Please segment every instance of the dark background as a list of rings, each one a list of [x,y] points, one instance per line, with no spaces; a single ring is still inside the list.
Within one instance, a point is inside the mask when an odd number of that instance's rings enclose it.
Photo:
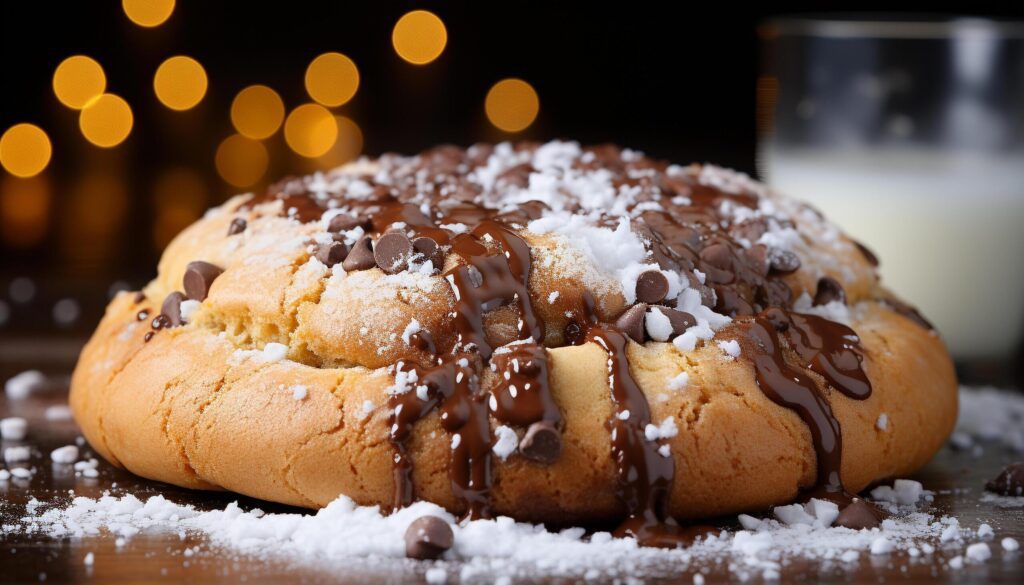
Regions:
[[[1018,19],[1024,12],[1019,3],[962,3],[956,6],[921,2],[843,5],[829,2],[744,5],[720,2],[318,2],[294,0],[284,3],[180,0],[170,20],[155,29],[139,28],[126,18],[118,0],[91,2],[5,2],[0,10],[0,128],[31,121],[45,129],[53,144],[53,156],[44,174],[53,194],[45,236],[30,245],[14,245],[0,236],[0,299],[6,299],[8,283],[17,276],[29,276],[38,284],[38,311],[16,305],[0,336],[54,327],[48,313],[54,300],[68,295],[80,301],[82,316],[70,329],[85,336],[94,325],[111,282],[124,281],[135,287],[152,277],[162,243],[152,236],[158,217],[153,199],[154,179],[169,167],[186,167],[199,173],[204,183],[203,207],[215,204],[238,190],[220,180],[213,163],[218,143],[233,132],[227,111],[238,90],[259,82],[280,92],[288,109],[309,100],[302,85],[305,68],[313,56],[335,50],[350,56],[359,67],[362,82],[354,99],[336,111],[354,119],[363,130],[365,155],[391,151],[411,153],[435,144],[564,137],[588,143],[614,142],[679,162],[710,161],[754,174],[756,87],[759,57],[756,24],[774,15],[849,11],[941,12]],[[119,146],[105,151],[89,144],[77,129],[77,113],[59,104],[50,86],[54,68],[67,56],[81,53],[98,60],[106,70],[108,90],[130,102],[135,119],[130,137]],[[482,103],[489,86],[505,77],[522,77],[535,87],[540,97],[541,115],[529,129],[516,135],[503,134],[487,123]],[[446,23],[449,43],[439,60],[419,68],[403,62],[391,47],[391,30],[400,15],[417,8],[431,10]],[[184,113],[166,109],[152,94],[152,73],[163,60],[178,53],[195,57],[205,68],[210,82],[206,96],[198,106]],[[115,173],[127,195],[125,208],[97,234],[81,228],[90,215],[106,211],[62,204],[76,182],[99,168]],[[270,169],[257,189],[285,174],[309,171],[309,164],[287,150],[279,132],[265,142],[271,154]]]

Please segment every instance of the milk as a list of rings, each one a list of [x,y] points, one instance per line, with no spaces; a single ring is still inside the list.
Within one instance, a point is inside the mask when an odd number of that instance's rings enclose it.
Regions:
[[[769,184],[782,193],[808,202],[879,255],[883,283],[923,313],[938,328],[953,353],[959,358],[1006,357],[1016,348],[1024,331],[1024,155],[955,153],[909,148],[882,148],[853,152],[768,148],[762,154],[760,162]]]

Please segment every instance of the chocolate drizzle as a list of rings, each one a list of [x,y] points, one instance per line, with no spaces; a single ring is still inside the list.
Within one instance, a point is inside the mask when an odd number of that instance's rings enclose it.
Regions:
[[[496,418],[523,426],[542,420],[559,424],[561,416],[551,396],[547,374],[547,352],[537,344],[543,340],[543,326],[533,310],[528,291],[530,267],[529,247],[518,235],[496,222],[488,220],[480,223],[470,234],[460,234],[453,242],[453,250],[467,262],[445,274],[456,297],[455,309],[451,315],[456,334],[452,349],[442,355],[435,355],[436,365],[428,367],[411,366],[413,390],[393,394],[388,400],[392,412],[390,438],[396,449],[394,507],[402,507],[414,502],[412,463],[408,453],[407,442],[415,423],[437,408],[440,412],[441,425],[453,436],[450,471],[453,493],[465,503],[467,518],[490,517],[489,494],[492,472],[489,410],[493,410]],[[494,351],[485,334],[483,320],[485,312],[507,304],[515,304],[519,310],[518,331],[519,339],[526,342],[500,354],[491,364],[505,382],[489,395],[481,390],[480,373]],[[437,350],[431,339],[418,334],[415,343],[422,349]],[[496,243],[496,250],[481,243],[485,238]],[[404,363],[395,367],[401,376]]]
[[[583,296],[582,323],[577,324],[582,335],[577,334],[572,340],[573,344],[595,343],[607,353],[608,381],[615,412],[607,422],[610,431],[612,456],[615,463],[617,479],[616,496],[626,509],[626,518],[613,533],[618,537],[633,536],[641,545],[673,548],[690,543],[694,537],[709,532],[705,527],[681,527],[668,513],[668,503],[675,475],[675,460],[658,452],[661,442],[648,440],[645,433],[646,426],[652,423],[649,402],[630,372],[626,349],[629,337],[614,325],[600,322],[596,315],[592,298],[588,294]]]
[[[410,247],[440,270],[449,251],[462,259],[443,275],[452,288],[456,304],[439,331],[413,333],[408,341],[425,362],[395,364],[396,389],[390,396],[390,439],[394,447],[395,508],[416,500],[408,442],[416,423],[436,410],[452,442],[450,469],[452,489],[471,518],[488,517],[492,470],[490,417],[509,425],[552,433],[564,424],[551,392],[544,323],[537,315],[530,296],[531,257],[529,245],[513,231],[552,207],[548,201],[528,200],[516,207],[501,199],[504,190],[520,197],[538,171],[528,157],[495,170],[486,168],[496,147],[479,145],[469,148],[439,147],[412,158],[382,156],[377,173],[337,178],[338,185],[325,187],[324,179],[283,181],[242,207],[249,210],[264,202],[281,201],[283,214],[300,222],[318,221],[328,209],[339,209],[346,215],[331,224],[334,233],[358,226],[368,231],[343,261],[344,270],[363,270],[382,265],[374,260],[374,246],[387,232],[402,232],[401,248],[379,250],[387,268],[398,272],[408,265]],[[851,504],[841,479],[842,433],[819,380],[852,399],[864,400],[872,394],[858,337],[849,327],[814,316],[791,313],[793,294],[784,276],[800,269],[803,260],[790,251],[760,243],[769,230],[795,228],[788,219],[760,212],[761,188],[726,171],[707,167],[671,168],[668,164],[603,146],[580,151],[571,165],[574,172],[604,172],[612,189],[630,191],[630,228],[642,237],[652,260],[663,270],[676,272],[699,296],[700,303],[734,319],[743,358],[753,363],[757,384],[772,401],[797,413],[810,429],[818,466],[818,482],[811,494]],[[623,324],[627,330],[600,320],[587,293],[563,335],[569,344],[595,343],[607,353],[608,381],[615,413],[608,422],[617,477],[617,495],[627,515],[615,534],[635,536],[642,545],[679,546],[706,529],[680,526],[667,513],[675,474],[675,459],[660,452],[663,443],[646,439],[652,409],[631,374],[626,353],[628,343],[645,341],[645,309],[605,317]],[[649,271],[637,296],[674,320],[672,336],[694,323],[693,315],[669,312],[678,300],[667,296],[668,285],[660,271]],[[504,306],[517,311],[514,340],[489,338],[485,315]],[[601,212],[584,206],[581,196],[560,201],[566,211]],[[895,300],[882,301],[930,329],[915,311]],[[521,143],[503,153],[510,158],[545,147]],[[818,300],[845,302],[841,286],[837,283]],[[472,176],[481,168],[495,173],[487,182]],[[549,464],[557,452],[537,459],[532,464]],[[614,225],[619,219],[607,216],[598,223]],[[876,264],[873,254],[861,247],[867,261]],[[472,228],[449,229],[455,223]]]
[[[491,391],[489,402],[490,409],[494,417],[498,420],[515,426],[526,427],[535,422],[544,421],[557,425],[561,424],[561,414],[550,392],[547,351],[534,341],[510,345],[507,350],[493,354],[491,366],[499,375],[498,383]]]
[[[851,398],[866,399],[871,394],[871,384],[861,366],[863,359],[856,334],[846,326],[811,315],[794,314],[779,308],[772,308],[738,325],[748,333],[741,337],[745,355],[753,362],[758,387],[774,402],[797,413],[810,430],[817,463],[817,483],[810,493],[848,505],[852,496],[846,492],[841,479],[842,455],[842,437],[840,423],[833,413],[829,402],[819,389],[817,383],[799,367],[793,366],[786,356],[786,349],[791,350],[806,368],[818,373],[834,388]]]
[[[483,314],[500,306],[514,303],[518,308],[520,317],[517,326],[519,340],[532,339],[540,343],[543,339],[542,324],[533,310],[528,289],[530,266],[529,246],[517,234],[491,220],[486,220],[478,225],[470,235],[462,234],[456,237],[453,243],[453,250],[469,263],[456,268],[446,275],[456,295],[456,307],[453,316],[457,335],[456,348],[474,349],[485,360],[489,359],[493,350],[486,338],[484,331]],[[493,252],[479,242],[486,235],[500,244],[500,251]]]

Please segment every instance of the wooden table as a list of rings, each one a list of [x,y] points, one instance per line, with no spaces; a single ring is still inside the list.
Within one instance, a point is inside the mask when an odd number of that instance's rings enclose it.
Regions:
[[[205,544],[201,536],[145,533],[132,537],[122,549],[116,548],[112,535],[77,539],[58,539],[20,534],[0,534],[0,582],[62,582],[204,583],[325,582],[368,583],[421,580],[424,566],[402,560],[384,567],[349,562],[342,571],[216,552],[185,557],[184,548]],[[978,501],[985,481],[996,475],[1003,465],[1022,456],[988,444],[980,455],[946,448],[914,478],[938,493],[929,512],[955,515],[965,527],[975,528],[986,521],[996,529],[992,561],[951,573],[927,560],[908,564],[902,553],[882,558],[863,555],[855,570],[798,559],[784,568],[781,582],[931,582],[1024,583],[1024,553],[1006,554],[1000,549],[998,538],[1013,536],[1024,545],[1024,508],[1002,509]],[[45,501],[69,497],[68,489],[81,496],[97,497],[107,490],[117,495],[132,493],[143,499],[159,493],[178,503],[190,503],[202,509],[220,508],[237,499],[243,508],[258,507],[268,512],[300,511],[231,494],[194,492],[139,478],[101,462],[98,478],[90,479],[52,468],[47,458],[51,449],[74,442],[79,432],[72,421],[55,422],[44,420],[45,407],[66,402],[62,389],[14,402],[0,396],[0,417],[21,416],[29,420],[30,437],[26,440],[43,458],[36,457],[37,474],[28,483],[12,482],[0,486],[0,524],[15,522],[25,514],[25,504],[32,497]],[[0,381],[28,365],[21,359],[18,365],[0,362]],[[707,576],[708,583],[730,580],[728,575],[720,571]],[[683,573],[670,582],[693,583],[693,573]],[[94,565],[88,568],[82,560],[89,551],[94,554]]]

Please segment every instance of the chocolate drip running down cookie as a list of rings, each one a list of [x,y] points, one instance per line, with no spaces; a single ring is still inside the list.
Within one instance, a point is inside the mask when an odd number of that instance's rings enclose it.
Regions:
[[[701,303],[735,319],[762,389],[775,402],[797,412],[810,429],[819,466],[817,484],[810,492],[849,502],[841,481],[842,432],[817,384],[800,371],[806,367],[824,378],[830,386],[857,400],[869,397],[871,389],[853,331],[816,316],[788,313],[794,294],[781,278],[801,267],[801,259],[791,251],[758,243],[773,227],[787,229],[791,222],[751,213],[758,208],[760,192],[742,192],[698,180],[700,175],[665,172],[665,166],[645,159],[614,158],[606,149],[596,149],[593,158],[618,173],[611,181],[622,189],[637,189],[638,197],[624,210],[639,233],[646,234],[649,253],[660,269],[642,272],[636,283],[636,300],[642,304],[666,301],[670,286],[663,270],[680,272],[700,295]],[[453,324],[456,335],[451,351],[439,356],[433,370],[408,370],[428,388],[423,398],[410,391],[392,397],[392,439],[396,446],[396,506],[411,502],[411,465],[403,443],[414,423],[437,407],[470,413],[458,426],[476,420],[467,436],[458,432],[453,439],[453,490],[466,496],[470,515],[487,514],[486,495],[491,478],[485,413],[481,409],[480,371],[452,364],[453,359],[488,367],[493,350],[484,331],[484,314],[500,306],[514,305],[518,312],[518,340],[540,343],[544,340],[543,324],[533,310],[529,293],[530,246],[511,229],[528,221],[530,209],[515,211],[487,208],[480,195],[454,205],[447,195],[465,186],[457,176],[444,171],[471,169],[471,156],[453,148],[423,155],[414,176],[434,177],[424,198],[419,182],[412,191],[400,172],[394,185],[374,185],[369,203],[342,200],[340,206],[358,208],[379,231],[398,225],[450,247],[465,263],[445,274],[456,296]],[[651,422],[646,398],[632,379],[625,351],[627,337],[612,325],[600,323],[589,300],[570,343],[595,342],[609,353],[609,382],[617,415],[609,422],[613,454],[620,478],[619,495],[629,518],[618,532],[663,545],[676,527],[664,510],[675,474],[672,459],[658,454],[658,444],[643,435]],[[318,219],[314,205],[329,207],[340,201],[307,193],[308,201],[295,203],[304,194],[288,188],[265,198],[283,197],[285,212],[305,220]],[[517,410],[515,398],[499,390],[490,401],[505,406],[495,414],[501,421]],[[458,220],[479,222],[469,232],[452,235],[438,226]],[[840,289],[826,298],[819,286],[815,299],[821,304],[845,300]],[[510,419],[522,426],[547,418],[557,422],[558,415]],[[531,380],[540,395],[549,393],[544,375]],[[803,362],[794,367],[783,355],[787,346]],[[533,173],[533,167],[518,165],[505,173]],[[570,202],[569,209],[580,211],[579,202]],[[507,379],[513,373],[502,368],[501,375]],[[840,287],[832,278],[821,281]],[[446,429],[457,423],[444,419]],[[492,364],[508,366],[507,359]],[[540,202],[542,218],[547,204]],[[508,177],[510,184],[525,183]]]
[[[855,524],[878,515],[848,493],[843,481],[843,431],[835,401],[867,402],[878,390],[876,368],[892,368],[851,326],[868,305],[928,329],[916,313],[876,285],[872,265],[859,247],[811,210],[776,196],[745,176],[709,166],[678,167],[613,147],[585,148],[557,143],[438,148],[414,157],[386,156],[327,174],[283,181],[261,195],[229,204],[218,228],[216,244],[202,243],[147,296],[170,303],[161,313],[159,342],[165,345],[203,327],[236,346],[234,359],[267,363],[267,347],[314,371],[343,372],[338,383],[376,372],[391,380],[379,412],[373,396],[363,396],[364,411],[385,435],[393,489],[389,503],[364,494],[362,499],[399,508],[432,496],[417,477],[424,438],[417,429],[430,418],[444,431],[429,439],[443,442],[453,507],[472,519],[510,513],[501,471],[509,467],[544,478],[580,451],[574,397],[565,394],[566,352],[600,349],[610,414],[593,440],[601,440],[614,474],[619,536],[633,536],[643,545],[678,546],[707,531],[672,518],[700,454],[679,455],[681,436],[699,431],[700,411],[667,410],[668,394],[717,392],[716,384],[748,384],[760,389],[769,407],[790,410],[809,431],[816,468],[814,483],[802,485],[804,496],[836,500]],[[286,318],[274,324],[248,306],[243,323],[223,320],[250,259],[275,246],[267,225],[285,225],[304,248],[267,268],[284,288],[276,307]],[[332,337],[332,328],[353,332],[366,317],[349,309],[317,310],[348,298],[392,329],[373,338]],[[388,286],[413,291],[392,305],[377,308],[352,296]],[[674,367],[655,371],[645,361],[649,355],[672,356]],[[361,422],[324,423],[328,437]],[[145,320],[158,308],[144,304],[131,309]],[[193,319],[181,319],[183,285]],[[710,372],[727,369],[737,377],[719,382]],[[344,418],[358,408],[347,401],[338,408]],[[686,364],[699,351],[704,369]],[[290,458],[286,473],[298,473]]]

